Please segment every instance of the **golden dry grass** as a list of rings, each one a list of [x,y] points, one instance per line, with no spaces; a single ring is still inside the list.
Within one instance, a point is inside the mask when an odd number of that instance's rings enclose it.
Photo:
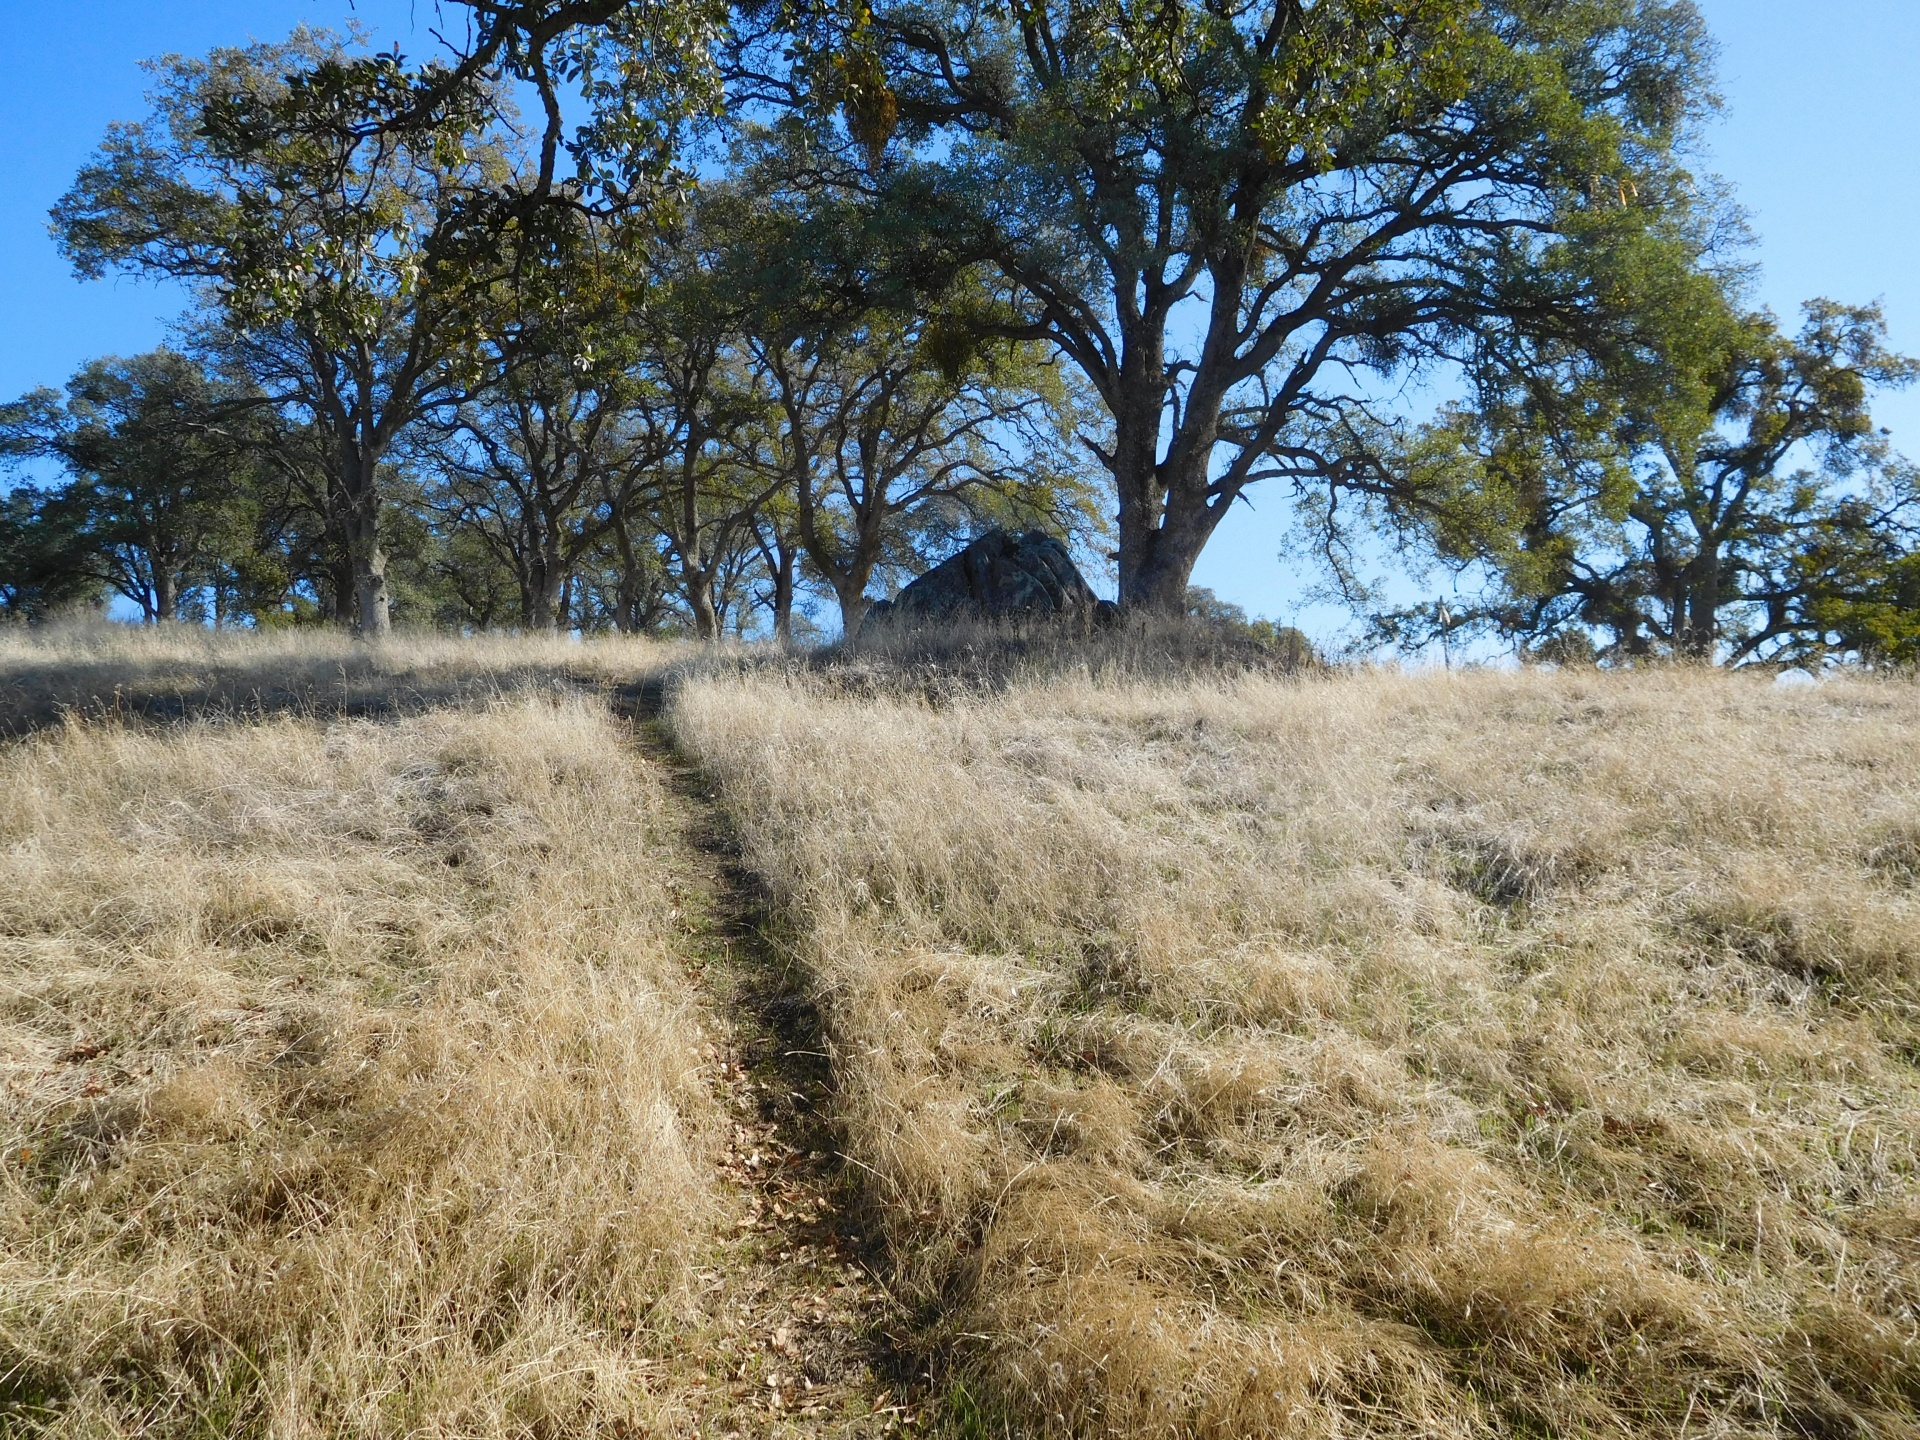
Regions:
[[[23,732],[68,717],[146,719],[169,722],[189,718],[251,718],[284,713],[314,716],[409,714],[448,704],[467,704],[535,688],[569,688],[573,683],[628,680],[670,664],[681,647],[639,638],[609,637],[578,641],[544,636],[401,634],[373,646],[335,630],[217,631],[186,625],[143,627],[93,622],[39,627],[0,627],[0,735]]]
[[[288,718],[164,728],[70,722],[0,750],[0,1432],[74,1435],[634,1435],[681,1427],[675,1399],[652,1378],[688,1303],[688,1273],[715,1221],[716,1105],[696,1070],[701,1042],[659,854],[662,795],[601,702],[554,691],[385,722]],[[303,665],[397,663],[322,640],[285,650],[118,634],[90,656],[10,638],[0,666],[44,692],[91,665],[301,674]],[[495,647],[503,665],[539,649]]]
[[[679,693],[676,732],[716,777],[827,1008],[848,1148],[864,1170],[902,1282],[925,1307],[976,1430],[1099,1436],[1906,1435],[1920,1434],[1920,1071],[1920,688],[1845,680],[1795,689],[1718,675],[1524,673],[1149,682],[1031,679],[993,694],[923,697],[796,674],[708,676]]]

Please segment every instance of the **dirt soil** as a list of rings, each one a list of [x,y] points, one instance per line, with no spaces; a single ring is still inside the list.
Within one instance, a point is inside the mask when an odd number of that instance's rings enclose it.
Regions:
[[[618,691],[614,702],[644,760],[659,770],[685,840],[670,882],[680,899],[688,977],[711,1003],[709,1062],[733,1126],[722,1175],[739,1211],[729,1236],[702,1267],[704,1327],[685,1334],[672,1380],[695,1422],[690,1434],[712,1440],[770,1437],[872,1437],[922,1433],[928,1385],[911,1361],[909,1318],[884,1285],[879,1251],[862,1226],[856,1185],[831,1126],[831,1075],[815,1009],[792,958],[781,953],[756,880],[741,866],[737,844],[710,780],[676,751],[661,719],[661,685],[655,681]]]

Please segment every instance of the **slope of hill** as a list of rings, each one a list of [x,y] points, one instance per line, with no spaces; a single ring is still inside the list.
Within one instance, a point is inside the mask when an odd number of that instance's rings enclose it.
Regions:
[[[1220,656],[1185,680],[1122,655],[788,660],[637,645],[146,635],[0,636],[0,950],[0,1433],[76,1435],[811,1436],[1920,1435],[1920,687],[1849,680],[1796,689],[1694,672],[1240,675]]]
[[[686,1302],[690,1266],[720,1210],[711,1169],[719,1118],[694,1074],[701,1045],[665,921],[673,902],[646,854],[659,807],[605,719],[578,701],[520,703],[381,726],[288,721],[152,735],[78,726],[16,746],[0,760],[0,939],[6,1132],[0,1331],[9,1400],[83,1433],[270,1428],[277,1433],[527,1433],[586,1414],[656,1415],[646,1376],[651,1340]]]
[[[1153,683],[1037,680],[972,695],[805,675],[708,677],[680,694],[676,733],[713,774],[823,1000],[848,1145],[956,1407],[979,1431],[1113,1436],[1908,1435],[1919,1433],[1920,1138],[1920,688],[1842,680],[1798,690],[1717,675],[1530,673]]]
[[[81,1436],[493,1436],[884,1435],[904,1413],[871,1362],[884,1300],[842,1235],[833,1167],[809,1152],[778,1043],[735,993],[760,977],[730,936],[725,881],[695,843],[707,811],[657,742],[622,713],[673,651],[656,645],[411,640],[375,650],[324,637],[218,637],[114,631],[0,638],[0,723],[21,735],[0,748],[0,1434]]]

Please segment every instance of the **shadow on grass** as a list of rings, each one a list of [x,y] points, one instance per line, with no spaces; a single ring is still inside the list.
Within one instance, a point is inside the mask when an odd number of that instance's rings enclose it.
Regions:
[[[96,625],[0,633],[0,735],[20,735],[72,720],[104,720],[165,725],[189,721],[243,721],[281,714],[313,718],[394,717],[449,706],[467,706],[534,689],[573,690],[618,685],[655,671],[686,652],[684,647],[640,639],[580,642],[548,637],[400,635],[379,644],[362,644],[336,632],[220,633],[183,627],[160,629]]]
[[[402,716],[537,690],[619,690],[657,714],[676,678],[734,670],[787,670],[849,694],[921,694],[931,702],[1068,673],[1103,679],[1186,680],[1254,673],[1302,673],[1322,664],[1296,632],[1272,645],[1206,622],[1127,619],[1084,636],[1046,627],[964,624],[916,630],[894,629],[811,651],[741,643],[708,646],[638,639],[575,641],[545,637],[402,635],[378,645],[359,644],[336,632],[218,633],[182,627],[157,630],[109,624],[0,634],[0,736],[19,736],[75,719],[164,725],[193,721],[243,721],[283,715],[323,719]]]

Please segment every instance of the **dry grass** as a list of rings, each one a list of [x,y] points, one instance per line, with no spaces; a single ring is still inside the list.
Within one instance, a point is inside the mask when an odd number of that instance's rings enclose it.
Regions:
[[[70,722],[0,749],[0,1432],[73,1435],[623,1435],[664,1432],[685,1422],[654,1378],[715,1213],[716,1106],[696,1071],[701,1036],[678,956],[674,900],[656,864],[662,795],[600,703],[554,692],[391,721],[289,719],[160,728]],[[91,655],[10,636],[1,661],[15,684],[47,692],[92,667],[291,676],[349,663],[473,674],[476,662],[430,643],[373,656],[324,639],[286,650],[117,634]],[[479,665],[522,663],[538,646],[498,646]]]
[[[532,689],[566,689],[582,681],[626,680],[671,662],[678,647],[644,639],[611,637],[580,641],[542,636],[402,634],[373,646],[334,630],[216,631],[185,625],[154,627],[87,623],[44,627],[0,627],[0,735],[22,732],[70,717],[175,721],[192,718],[256,719],[273,713],[311,716],[419,714],[436,706],[472,703]]]
[[[1920,1434],[1920,1071],[1920,688],[1857,681],[1801,688],[1673,672],[1240,678],[1184,684],[1058,679],[933,699],[794,674],[708,676],[680,692],[676,730],[717,777],[827,1004],[848,1148],[866,1171],[899,1277],[930,1313],[976,1429],[1107,1436],[1904,1435]]]

